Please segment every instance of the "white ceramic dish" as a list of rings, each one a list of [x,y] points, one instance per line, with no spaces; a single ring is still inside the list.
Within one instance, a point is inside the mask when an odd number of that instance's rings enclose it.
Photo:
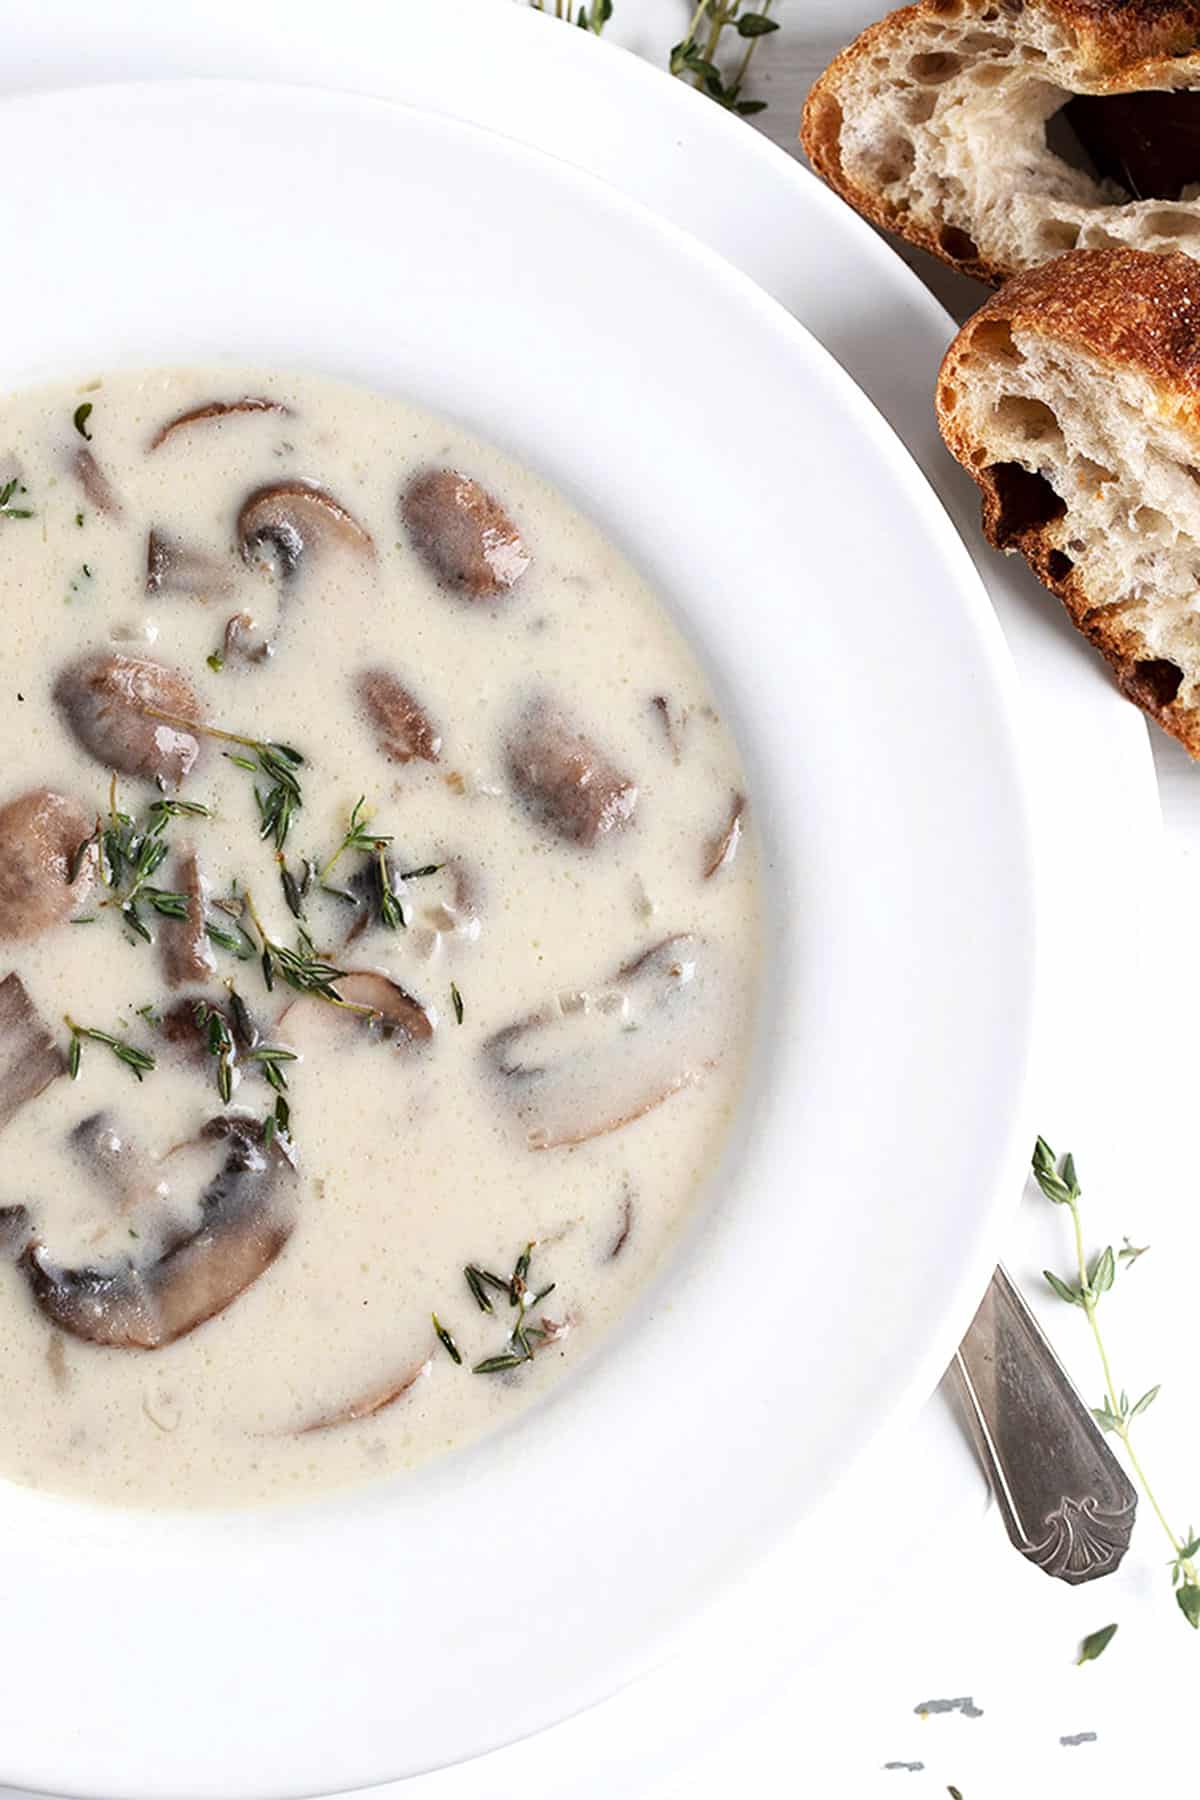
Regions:
[[[597,1697],[655,1657],[665,1633],[759,1544],[811,1503],[890,1411],[932,1386],[986,1272],[996,1215],[1024,1149],[1019,1105],[1029,1025],[1033,891],[1004,652],[967,558],[899,446],[842,374],[775,305],[690,242],[573,172],[446,121],[344,98],[246,87],[104,89],[9,103],[0,116],[0,153],[26,173],[5,251],[16,270],[1,364],[6,384],[121,362],[236,353],[397,386],[502,441],[585,502],[658,582],[714,665],[746,744],[775,887],[772,992],[756,1095],[701,1230],[618,1344],[526,1425],[418,1477],[291,1513],[158,1520],[93,1512],[6,1489],[0,1499],[8,1656],[0,1700],[0,1773],[36,1788],[129,1795],[313,1792],[420,1770],[531,1731]],[[107,1596],[101,1634],[64,1627],[82,1596]],[[695,377],[719,343],[721,382]]]

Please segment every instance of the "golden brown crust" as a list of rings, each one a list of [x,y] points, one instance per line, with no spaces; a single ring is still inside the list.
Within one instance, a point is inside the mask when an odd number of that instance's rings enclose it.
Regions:
[[[994,548],[1020,551],[1043,584],[1061,599],[1073,623],[1106,656],[1124,693],[1200,759],[1200,713],[1174,704],[1178,673],[1170,664],[1145,660],[1140,635],[1122,624],[1125,601],[1097,607],[1058,541],[1053,525],[1066,512],[1062,501],[1052,510],[1053,492],[1041,477],[1014,472],[1011,465],[980,465],[977,444],[957,415],[959,388],[973,352],[990,336],[1007,331],[1043,335],[1112,369],[1141,374],[1155,386],[1160,407],[1183,429],[1195,432],[1200,462],[1200,264],[1181,254],[1160,255],[1129,249],[1072,252],[1013,278],[966,323],[951,345],[940,369],[936,393],[937,420],[946,445],[980,488],[983,531]]]
[[[844,79],[875,54],[898,55],[921,19],[954,19],[973,11],[987,24],[998,17],[1017,36],[1026,0],[920,0],[919,4],[899,8],[871,26],[837,56],[813,84],[805,104],[798,137],[814,169],[829,186],[871,222],[906,239],[962,273],[998,286],[1013,270],[986,258],[961,227],[924,224],[890,201],[880,191],[862,186],[846,174],[840,155]],[[1200,4],[1178,4],[1171,0],[1036,0],[1037,10],[1076,34],[1078,61],[1087,74],[1087,92],[1099,94],[1154,89],[1200,87]]]

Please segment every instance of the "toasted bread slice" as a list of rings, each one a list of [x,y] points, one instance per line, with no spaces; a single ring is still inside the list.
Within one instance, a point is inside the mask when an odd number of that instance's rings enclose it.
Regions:
[[[966,273],[996,282],[1072,248],[1132,247],[1200,256],[1200,4],[1165,0],[921,0],[869,28],[831,64],[809,93],[800,137],[817,172],[857,210]]]
[[[1162,256],[1123,249],[1071,253],[1008,282],[959,332],[942,365],[935,399],[944,442],[981,488],[984,531],[994,547],[1023,554],[1042,581],[1060,597],[1074,623],[1108,658],[1125,693],[1200,758],[1200,264],[1181,254]]]

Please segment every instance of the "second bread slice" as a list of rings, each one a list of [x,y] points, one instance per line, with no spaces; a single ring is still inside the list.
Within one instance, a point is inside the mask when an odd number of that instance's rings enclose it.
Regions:
[[[945,357],[936,391],[939,422],[946,444],[981,488],[984,531],[998,549],[1021,552],[1047,586],[1060,596],[1076,626],[1107,656],[1125,693],[1200,758],[1200,264],[1182,255],[1157,256],[1131,249],[1072,253],[1011,281],[964,326]]]

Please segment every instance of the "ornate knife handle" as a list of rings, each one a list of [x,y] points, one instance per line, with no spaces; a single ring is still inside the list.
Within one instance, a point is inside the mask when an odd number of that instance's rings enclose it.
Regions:
[[[975,1446],[991,1482],[1009,1537],[1017,1549],[1049,1574],[1075,1585],[1108,1574],[1118,1566],[1129,1544],[1137,1503],[1135,1490],[1021,1296],[1003,1268],[999,1267],[951,1365]]]

